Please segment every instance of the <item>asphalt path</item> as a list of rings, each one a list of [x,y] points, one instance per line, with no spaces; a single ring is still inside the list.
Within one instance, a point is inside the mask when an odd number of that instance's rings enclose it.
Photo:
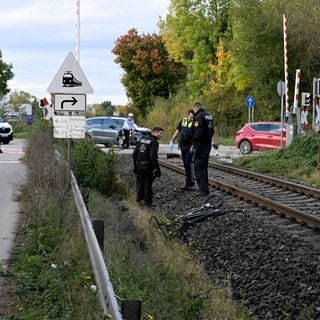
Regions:
[[[234,159],[242,156],[242,155],[239,149],[234,146],[227,146],[219,145],[218,149],[216,150],[212,148],[211,150],[210,157],[214,159],[219,159],[225,161],[230,162]],[[159,157],[166,157],[172,155],[180,155],[180,149],[179,149],[177,144],[174,145],[174,149],[170,151],[169,144],[160,144],[159,147]],[[134,148],[132,146],[128,149],[117,151],[121,154],[122,153],[132,153]],[[102,147],[103,149],[103,145],[99,145]]]
[[[15,193],[19,184],[23,182],[26,173],[25,166],[21,160],[21,158],[24,154],[24,140],[19,139],[15,139],[7,145],[1,144],[0,163],[0,242],[0,263],[5,266],[10,256],[11,249],[14,242],[15,233],[18,225],[19,213],[19,204],[14,199]]]

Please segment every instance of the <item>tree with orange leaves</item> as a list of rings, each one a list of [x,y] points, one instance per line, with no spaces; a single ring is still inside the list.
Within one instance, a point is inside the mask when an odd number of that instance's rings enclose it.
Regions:
[[[125,72],[121,81],[125,88],[127,95],[133,106],[138,108],[143,117],[148,113],[148,109],[152,107],[155,98],[158,97],[168,98],[173,94],[184,84],[186,75],[186,68],[181,64],[170,59],[161,36],[156,34],[145,34],[139,35],[136,29],[130,29],[127,34],[118,38],[112,51],[117,56],[115,62],[120,65]]]

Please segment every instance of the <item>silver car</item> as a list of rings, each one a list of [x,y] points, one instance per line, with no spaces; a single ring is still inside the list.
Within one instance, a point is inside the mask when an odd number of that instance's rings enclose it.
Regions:
[[[117,144],[119,135],[121,135],[121,129],[114,120],[109,117],[95,117],[91,118],[87,118],[85,126],[85,134],[88,139],[95,143],[99,144],[103,144],[107,147],[113,144]]]

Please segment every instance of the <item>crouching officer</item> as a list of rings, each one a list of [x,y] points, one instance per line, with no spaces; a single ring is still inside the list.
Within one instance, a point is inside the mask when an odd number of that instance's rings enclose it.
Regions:
[[[139,141],[134,150],[133,154],[133,158],[134,172],[137,176],[137,190],[136,201],[141,204],[143,200],[147,206],[151,206],[153,199],[153,192],[152,185],[155,178],[161,176],[160,168],[158,162],[158,155],[159,145],[158,140],[161,139],[164,130],[160,127],[154,127],[150,135],[142,137]]]

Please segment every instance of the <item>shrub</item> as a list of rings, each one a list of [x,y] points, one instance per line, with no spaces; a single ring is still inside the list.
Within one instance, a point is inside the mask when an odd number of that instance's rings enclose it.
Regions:
[[[73,166],[73,170],[81,187],[94,189],[105,195],[110,196],[116,193],[121,196],[126,194],[125,187],[119,182],[119,178],[116,169],[118,158],[112,148],[108,153],[104,152],[95,145],[85,140],[75,143],[72,149]]]

